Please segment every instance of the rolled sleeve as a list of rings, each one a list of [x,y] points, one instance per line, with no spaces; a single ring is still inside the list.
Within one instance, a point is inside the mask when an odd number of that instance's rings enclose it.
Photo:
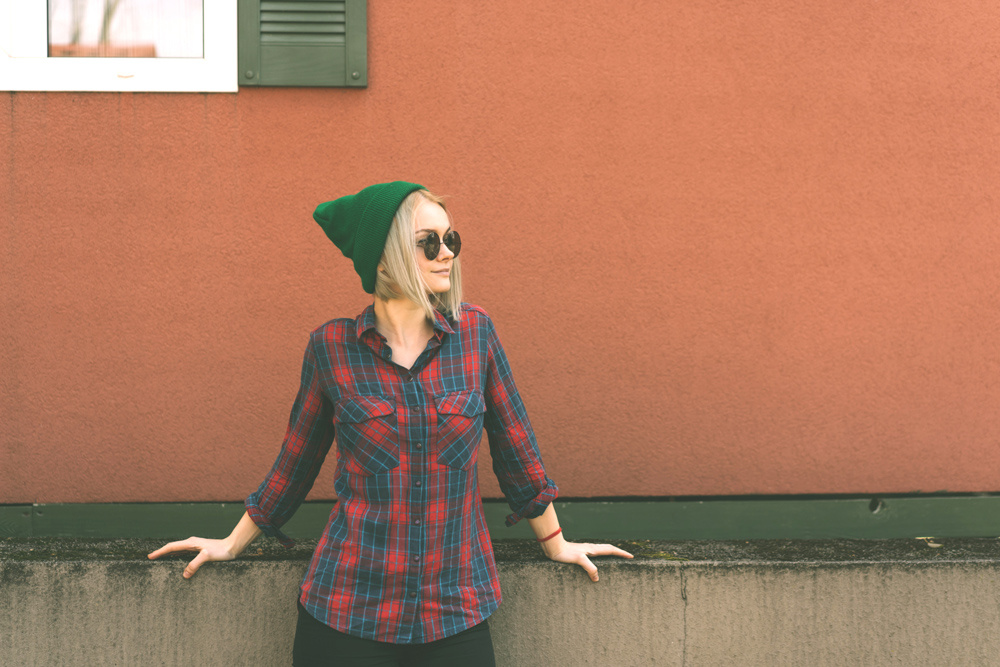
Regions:
[[[512,526],[523,518],[536,518],[542,515],[547,507],[558,497],[558,489],[552,480],[546,477],[546,485],[541,492],[526,503],[520,506],[515,508],[515,504],[508,497],[508,503],[514,511],[506,516],[505,523],[508,526]]]
[[[286,547],[294,546],[294,541],[280,530],[300,506],[313,484],[332,443],[335,432],[333,424],[333,408],[320,386],[314,335],[311,336],[304,357],[299,391],[294,402],[282,447],[270,471],[258,489],[246,499],[245,506],[249,516],[265,535],[276,538]]]
[[[249,516],[261,530],[265,536],[277,539],[284,547],[289,548],[295,546],[295,541],[289,537],[272,523],[268,516],[261,510],[257,500],[259,491],[250,495],[245,502],[245,506]]]
[[[506,524],[511,527],[521,519],[539,517],[558,495],[558,489],[554,482],[546,475],[536,440],[526,410],[516,387],[506,355],[491,320],[487,327],[488,353],[485,392],[487,408],[484,422],[493,462],[493,468],[512,513],[506,517]]]

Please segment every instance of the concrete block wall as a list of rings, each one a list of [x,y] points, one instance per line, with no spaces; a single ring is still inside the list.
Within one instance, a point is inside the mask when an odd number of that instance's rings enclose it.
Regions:
[[[700,667],[730,665],[750,667],[896,665],[911,667],[996,665],[1000,657],[1000,545],[996,540],[945,540],[936,548],[921,540],[694,542],[621,542],[638,556],[631,562],[603,559],[599,584],[591,583],[578,568],[552,563],[539,556],[535,545],[516,541],[495,543],[505,601],[491,620],[499,666],[586,665]],[[0,540],[0,664],[37,667],[55,665],[289,665],[295,618],[295,595],[312,546],[307,543],[286,552],[267,540],[236,561],[209,565],[189,582],[180,577],[184,559],[149,562],[144,556],[157,542],[15,539]]]

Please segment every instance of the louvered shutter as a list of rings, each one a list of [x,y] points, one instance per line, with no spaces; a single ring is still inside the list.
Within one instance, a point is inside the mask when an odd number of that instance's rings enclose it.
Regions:
[[[288,86],[367,86],[367,31],[366,0],[327,1],[323,0],[238,0],[239,14],[239,85]]]

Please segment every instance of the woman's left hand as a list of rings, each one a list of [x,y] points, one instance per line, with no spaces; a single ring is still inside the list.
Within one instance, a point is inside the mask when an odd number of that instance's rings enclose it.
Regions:
[[[559,544],[554,546],[550,549],[546,549],[546,555],[553,561],[580,565],[587,573],[593,582],[597,582],[599,577],[597,568],[589,558],[593,556],[616,556],[631,559],[633,555],[621,549],[609,544],[578,543],[561,540]]]

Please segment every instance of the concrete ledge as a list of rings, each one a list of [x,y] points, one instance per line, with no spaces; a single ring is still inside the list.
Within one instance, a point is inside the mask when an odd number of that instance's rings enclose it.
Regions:
[[[601,583],[592,584],[579,569],[544,560],[534,544],[517,541],[495,543],[505,600],[491,621],[500,665],[511,667],[542,665],[797,666],[844,665],[968,666],[997,664],[1000,653],[1000,542],[994,539],[954,539],[935,547],[922,540],[694,542],[619,542],[638,555],[632,562],[603,559]],[[79,540],[8,538],[0,541],[0,663],[7,665],[290,665],[296,591],[314,543],[304,543],[288,552],[266,539],[237,561],[208,565],[191,582],[181,579],[185,558],[149,562],[144,555],[160,543],[143,540]]]

